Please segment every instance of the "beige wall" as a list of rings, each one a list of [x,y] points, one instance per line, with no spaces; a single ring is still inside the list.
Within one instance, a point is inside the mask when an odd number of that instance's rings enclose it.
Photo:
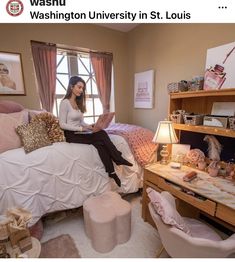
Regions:
[[[129,122],[129,116],[128,109],[129,99],[125,94],[127,86],[123,83],[128,83],[127,76],[127,50],[126,46],[127,40],[127,34],[102,27],[94,25],[86,24],[13,24],[1,24],[0,27],[1,38],[0,45],[0,51],[4,51],[21,53],[24,73],[25,84],[27,96],[0,96],[0,99],[7,99],[16,101],[21,103],[26,107],[39,110],[40,106],[36,85],[32,59],[31,55],[30,40],[34,40],[54,43],[77,47],[82,47],[94,50],[112,52],[114,56],[114,73],[116,114],[117,121],[124,122]]]
[[[130,32],[128,36],[128,58],[130,62],[129,67],[129,86],[131,87],[130,94],[130,109],[132,112],[132,123],[134,123],[151,129],[155,131],[158,121],[163,120],[167,115],[168,100],[167,87],[167,83],[183,80],[191,80],[193,76],[203,75],[204,71],[207,49],[235,41],[235,24],[147,24],[143,24]],[[153,109],[134,109],[133,100],[134,73],[148,70],[155,69],[155,104]]]
[[[234,33],[235,31],[235,24],[143,24],[128,33],[124,33],[89,24],[13,24],[9,25],[5,24],[0,24],[0,30],[1,34],[0,51],[18,52],[22,54],[23,66],[27,96],[1,96],[0,99],[9,99],[17,101],[29,108],[39,108],[39,101],[36,86],[30,47],[30,40],[35,40],[55,43],[78,47],[82,47],[96,50],[113,52],[114,56],[114,71],[116,115],[116,120],[122,122],[128,122],[146,127],[155,130],[159,120],[163,120],[167,115],[168,99],[167,89],[166,88],[168,83],[184,79],[189,80],[194,76],[199,75],[203,76],[207,49],[213,47],[235,41]],[[150,69],[155,69],[155,104],[153,109],[134,109],[133,102],[134,73],[144,71]]]

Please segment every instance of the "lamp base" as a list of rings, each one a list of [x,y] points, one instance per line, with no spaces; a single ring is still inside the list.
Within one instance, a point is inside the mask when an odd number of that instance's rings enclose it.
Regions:
[[[162,158],[160,161],[160,164],[167,165],[168,163],[168,159],[169,153],[167,149],[167,145],[163,145],[162,147],[162,151],[161,149],[160,154]]]

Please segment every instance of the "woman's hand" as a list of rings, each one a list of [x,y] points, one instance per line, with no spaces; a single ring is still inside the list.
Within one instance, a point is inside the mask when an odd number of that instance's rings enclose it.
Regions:
[[[82,131],[93,131],[93,126],[91,125],[87,125],[89,126],[84,126],[82,129]]]

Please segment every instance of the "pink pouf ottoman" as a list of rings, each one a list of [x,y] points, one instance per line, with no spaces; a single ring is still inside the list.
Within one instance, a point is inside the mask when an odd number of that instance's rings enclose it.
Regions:
[[[110,251],[118,244],[124,243],[129,240],[131,233],[131,205],[126,201],[122,199],[120,195],[114,192],[106,192],[98,196],[91,197],[85,201],[83,205],[83,209],[85,225],[85,230],[87,235],[91,240],[92,245],[95,250],[102,253],[105,253]]]

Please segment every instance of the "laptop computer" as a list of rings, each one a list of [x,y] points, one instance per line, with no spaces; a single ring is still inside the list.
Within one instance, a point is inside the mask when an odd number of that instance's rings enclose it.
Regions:
[[[114,112],[108,112],[110,113],[106,113],[99,116],[98,119],[94,125],[93,130],[83,131],[77,131],[73,133],[77,134],[90,134],[96,132],[97,132],[108,127],[112,120],[115,114]]]

